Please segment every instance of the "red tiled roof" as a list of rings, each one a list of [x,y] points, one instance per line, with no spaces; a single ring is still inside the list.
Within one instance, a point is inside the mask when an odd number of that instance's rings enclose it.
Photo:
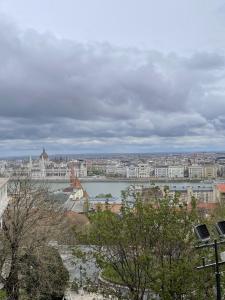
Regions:
[[[220,183],[222,184],[217,184],[216,186],[219,191],[219,192],[224,193],[225,193],[225,183]]]

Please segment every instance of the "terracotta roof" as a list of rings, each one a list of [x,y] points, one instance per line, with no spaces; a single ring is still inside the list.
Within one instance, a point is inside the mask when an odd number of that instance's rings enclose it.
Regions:
[[[219,191],[219,192],[224,193],[225,193],[225,183],[220,183],[222,184],[217,184],[216,186]]]

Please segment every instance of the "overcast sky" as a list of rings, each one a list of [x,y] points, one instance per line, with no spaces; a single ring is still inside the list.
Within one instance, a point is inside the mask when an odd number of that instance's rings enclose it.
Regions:
[[[43,145],[50,153],[130,152],[225,150],[225,1],[215,0],[62,0],[0,0],[0,155],[39,154]]]

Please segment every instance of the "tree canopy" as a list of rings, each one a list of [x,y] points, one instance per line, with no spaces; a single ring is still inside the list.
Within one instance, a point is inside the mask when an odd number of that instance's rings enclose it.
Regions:
[[[125,287],[126,293],[114,288],[109,292],[115,294],[122,299],[142,300],[147,293],[151,297],[158,296],[163,300],[186,299],[211,299],[214,295],[213,284],[213,272],[209,271],[203,272],[194,269],[199,262],[199,253],[194,249],[195,241],[195,237],[193,233],[193,228],[200,220],[195,208],[194,201],[191,209],[184,203],[180,201],[178,195],[171,197],[167,195],[164,197],[149,201],[141,201],[140,197],[132,208],[128,206],[124,205],[119,216],[108,210],[104,211],[99,211],[90,216],[91,220],[87,230],[82,234],[81,241],[90,245],[93,251],[97,263],[102,270],[101,277],[109,281],[112,281]]]

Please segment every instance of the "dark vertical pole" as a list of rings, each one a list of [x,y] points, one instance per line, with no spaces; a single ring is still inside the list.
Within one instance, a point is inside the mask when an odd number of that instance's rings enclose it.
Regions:
[[[80,284],[81,288],[83,283],[82,282],[82,266],[80,264]]]
[[[221,300],[221,292],[220,279],[219,264],[218,257],[218,253],[217,240],[214,240],[214,244],[215,256],[216,265],[215,266],[216,284],[217,290],[217,300]]]

